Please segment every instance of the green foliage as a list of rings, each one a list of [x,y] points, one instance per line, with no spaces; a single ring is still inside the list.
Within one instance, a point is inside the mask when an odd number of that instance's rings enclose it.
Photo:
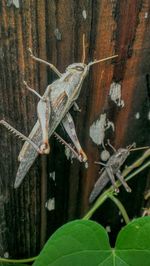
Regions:
[[[143,217],[134,220],[124,227],[120,232],[117,238],[115,248],[112,249],[110,246],[108,237],[107,233],[103,227],[93,221],[83,220],[77,220],[66,224],[57,230],[50,238],[34,263],[33,266],[102,266],[150,266],[150,217]]]

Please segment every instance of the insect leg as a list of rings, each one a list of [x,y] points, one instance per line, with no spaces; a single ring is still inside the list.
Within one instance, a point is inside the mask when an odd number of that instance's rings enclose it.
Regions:
[[[51,108],[50,104],[49,97],[43,97],[43,99],[38,102],[37,109],[38,119],[40,123],[42,135],[42,143],[40,147],[41,150],[43,154],[49,154],[50,150],[49,139],[48,133],[49,129],[49,123],[51,115]]]
[[[111,145],[109,138],[107,141],[109,146],[111,147],[114,152],[115,154],[116,152],[116,150],[112,144]]]
[[[23,83],[27,89],[33,93],[37,96],[42,100],[43,100],[43,97],[37,92],[33,89],[29,87],[26,81],[23,81]]]
[[[127,183],[124,179],[122,175],[120,170],[118,170],[116,174],[117,177],[120,181],[126,190],[127,192],[131,192],[131,188],[129,187]]]
[[[74,111],[82,112],[81,111],[81,110],[76,102],[74,102]]]
[[[33,55],[32,51],[29,47],[28,51],[29,50],[30,55],[32,58],[33,59],[38,62],[43,63],[50,67],[60,78],[62,75],[56,67],[52,64],[48,62]]]
[[[117,186],[116,188],[115,181],[114,174],[111,166],[109,165],[108,164],[105,168],[106,171],[110,179],[116,193],[117,192],[118,194],[119,190]]]
[[[49,119],[50,119],[51,111],[49,97],[41,96],[33,89],[32,90],[24,80],[24,84],[28,90],[34,93],[34,94],[40,98],[40,101],[38,102],[37,109],[38,118],[40,123],[42,134],[43,143],[41,144],[40,149],[42,154],[49,154],[50,150],[49,142],[48,137]]]
[[[76,156],[74,157],[78,158],[78,153],[64,140],[60,135],[55,132],[53,134],[59,142],[63,145],[64,145],[71,150],[71,152]]]
[[[62,123],[65,129],[72,141],[76,148],[79,155],[79,160],[85,162],[87,162],[87,157],[80,145],[78,138],[76,134],[75,127],[73,120],[70,114],[71,113],[67,113],[64,118],[63,117]]]
[[[33,146],[35,150],[39,153],[41,153],[39,147],[30,139],[17,130],[8,123],[6,121],[2,120],[1,119],[0,124],[1,124],[6,127],[9,131],[19,138],[25,141],[26,141]]]

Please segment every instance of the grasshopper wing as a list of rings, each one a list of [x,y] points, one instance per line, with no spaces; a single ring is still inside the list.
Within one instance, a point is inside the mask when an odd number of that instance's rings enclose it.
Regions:
[[[38,152],[27,142],[25,142],[25,144],[19,155],[20,164],[18,169],[15,181],[14,188],[18,188],[25,176],[28,171],[32,165],[38,155]],[[39,147],[42,139],[42,136],[40,126],[38,121],[37,121],[34,127],[29,136],[29,137],[34,134],[34,138],[32,138],[32,141],[38,145]]]
[[[109,178],[106,172],[106,170],[104,170],[96,182],[92,191],[89,198],[89,203],[92,203],[97,197],[101,192],[107,184],[109,182]]]

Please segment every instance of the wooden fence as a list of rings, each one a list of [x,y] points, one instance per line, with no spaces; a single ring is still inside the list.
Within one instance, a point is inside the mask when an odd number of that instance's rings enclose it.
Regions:
[[[103,149],[101,142],[107,143],[107,138],[117,148],[126,146],[135,142],[139,146],[149,145],[150,113],[150,0],[88,0],[81,0],[77,1],[69,0],[0,0],[0,119],[4,119],[27,136],[37,119],[36,107],[38,99],[23,86],[23,78],[33,88],[43,95],[46,88],[56,77],[50,69],[44,65],[34,62],[29,55],[28,48],[30,47],[35,55],[52,63],[63,73],[68,65],[75,62],[80,62],[82,57],[82,37],[85,33],[86,47],[86,62],[118,54],[118,58],[110,61],[92,66],[82,88],[78,103],[82,113],[76,113],[72,111],[79,139],[88,157],[89,165],[88,170],[74,158],[72,164],[66,157],[63,146],[52,137],[50,141],[51,145],[51,154],[45,158],[38,158],[21,185],[16,191],[13,187],[15,177],[19,163],[17,159],[22,143],[8,132],[5,128],[0,127],[0,256],[21,257],[33,256],[37,254],[45,241],[53,231],[66,221],[82,217],[89,208],[88,197],[95,181],[98,177],[99,167],[93,162],[100,160],[100,155]],[[133,191],[130,195],[122,189],[119,197],[127,208],[130,218],[140,215],[141,209],[145,204],[143,196],[148,176],[148,169],[129,183]],[[107,202],[102,207],[93,217],[105,226],[111,226],[112,242],[118,230],[122,225],[118,211],[111,202]],[[136,151],[129,159],[128,164],[142,153]],[[66,137],[63,130],[60,126],[57,132]],[[106,130],[106,123],[109,128]]]

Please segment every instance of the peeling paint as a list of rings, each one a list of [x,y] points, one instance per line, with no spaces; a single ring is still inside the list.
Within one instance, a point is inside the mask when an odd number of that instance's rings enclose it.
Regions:
[[[83,18],[86,20],[87,18],[87,14],[86,10],[83,10],[82,13]]]
[[[19,0],[7,0],[7,5],[9,8],[12,4],[13,5],[17,8],[21,7],[20,6]]]
[[[49,198],[45,204],[45,208],[46,208],[50,211],[54,210],[55,208],[55,198],[51,198],[50,200]]]
[[[112,128],[113,132],[115,129],[113,122],[109,121],[106,117],[106,113],[102,114],[101,114],[99,119],[92,124],[90,128],[90,133],[89,131],[90,136],[94,143],[96,143],[98,145],[102,145],[104,148],[105,150],[104,141],[105,135],[105,131],[110,128]]]
[[[138,119],[140,118],[140,113],[138,111],[135,115],[135,118]]]
[[[116,102],[116,105],[120,107],[124,107],[124,102],[121,98],[121,85],[119,83],[113,82],[110,87],[109,95],[111,99],[115,104]]]
[[[57,40],[60,41],[62,40],[62,36],[61,33],[57,27],[54,31],[54,34]]]
[[[4,258],[9,258],[9,252],[6,251],[4,254]]]
[[[67,158],[67,160],[71,160],[71,163],[73,163],[73,158],[77,158],[75,156],[69,148],[65,146],[65,154]]]

